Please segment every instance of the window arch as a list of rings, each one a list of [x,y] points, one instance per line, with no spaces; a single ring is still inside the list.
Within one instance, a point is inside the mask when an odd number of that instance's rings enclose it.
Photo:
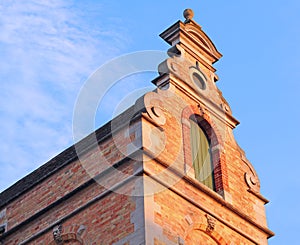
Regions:
[[[210,151],[210,160],[212,169],[211,174],[213,185],[207,185],[210,189],[214,191],[223,197],[225,192],[228,191],[228,179],[225,154],[222,150],[223,148],[222,137],[219,133],[218,128],[212,119],[209,113],[201,109],[200,105],[189,105],[183,109],[181,118],[182,126],[183,145],[184,161],[184,171],[187,177],[193,178],[197,181],[197,175],[196,177],[193,164],[194,156],[193,158],[192,148],[191,125],[196,126],[200,128],[206,137],[209,147]],[[199,181],[202,185],[206,185],[201,180]],[[206,193],[211,194],[210,191]]]
[[[193,168],[194,168],[195,178],[202,183],[213,190],[215,190],[214,172],[213,165],[211,148],[211,144],[210,140],[205,131],[201,127],[197,121],[191,117],[189,118],[190,132],[190,136],[191,156]]]

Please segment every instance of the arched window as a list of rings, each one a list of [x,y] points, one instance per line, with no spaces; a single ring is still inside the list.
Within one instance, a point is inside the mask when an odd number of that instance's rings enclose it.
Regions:
[[[202,128],[198,124],[198,123],[191,119],[189,119],[190,125],[190,137],[192,160],[195,174],[195,178],[202,183],[212,189],[215,190],[213,167],[211,149],[209,140]]]

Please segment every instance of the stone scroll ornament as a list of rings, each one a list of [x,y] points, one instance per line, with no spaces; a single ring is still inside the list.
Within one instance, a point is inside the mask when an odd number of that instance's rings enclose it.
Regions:
[[[244,155],[243,154],[242,158],[244,162],[247,166],[249,169],[249,170],[245,172],[244,177],[246,183],[249,188],[249,190],[255,193],[259,193],[260,191],[260,183],[256,173],[253,167],[249,161],[248,161]]]
[[[178,44],[176,44],[168,50],[168,54],[170,58],[167,59],[159,65],[158,70],[161,76],[163,74],[167,74],[171,73],[180,79],[184,81],[189,81],[190,79],[189,68],[194,65],[185,56],[185,50]]]
[[[144,95],[144,103],[148,116],[159,126],[163,126],[166,122],[166,117],[164,116],[163,107],[163,103],[161,99],[160,95],[154,92],[150,92]]]
[[[206,232],[209,233],[213,232],[215,228],[216,222],[216,220],[212,217],[207,214],[205,216],[207,220],[207,223]]]
[[[58,225],[54,227],[53,230],[53,238],[56,244],[63,244],[62,233],[62,225]]]
[[[260,191],[260,183],[256,173],[252,165],[247,159],[244,154],[242,154],[242,158],[244,162],[247,166],[249,169],[249,170],[245,172],[244,176],[245,180],[246,183],[249,188],[249,191],[256,193],[259,193]]]
[[[247,171],[244,175],[246,183],[250,190],[254,192],[259,193],[260,186],[259,183],[258,177],[250,171],[248,173]]]
[[[86,228],[84,225],[80,225],[76,233],[72,232],[65,232],[71,227],[65,227],[64,230],[65,233],[62,233],[62,225],[60,224],[56,226],[52,229],[53,238],[52,242],[48,243],[50,245],[56,245],[54,244],[61,245],[67,243],[74,244],[71,242],[77,242],[80,244],[84,244],[82,236],[83,233],[85,232]]]

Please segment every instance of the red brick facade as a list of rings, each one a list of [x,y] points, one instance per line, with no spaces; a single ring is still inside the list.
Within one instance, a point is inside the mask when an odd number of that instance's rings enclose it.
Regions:
[[[158,88],[138,99],[135,105],[76,145],[71,147],[5,191],[0,194],[0,223],[5,230],[0,236],[0,243],[5,244],[118,244],[122,245],[155,244],[267,244],[267,239],[274,235],[267,227],[264,206],[268,201],[259,193],[259,181],[255,171],[235,141],[232,131],[238,123],[232,114],[229,106],[216,86],[217,75],[212,65],[221,55],[199,25],[188,18],[185,23],[179,21],[160,35],[173,47],[169,51],[170,58],[163,62],[159,67],[160,76],[153,81]],[[190,117],[195,117],[209,138],[214,171],[215,191],[196,180],[191,157],[191,144],[189,122]],[[204,78],[204,87],[193,80],[195,73]]]

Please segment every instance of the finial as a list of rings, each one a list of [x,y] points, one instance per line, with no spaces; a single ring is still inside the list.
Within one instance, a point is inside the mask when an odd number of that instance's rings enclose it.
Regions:
[[[186,19],[185,22],[186,23],[187,23],[194,17],[194,13],[192,9],[185,9],[183,13],[184,18]]]

